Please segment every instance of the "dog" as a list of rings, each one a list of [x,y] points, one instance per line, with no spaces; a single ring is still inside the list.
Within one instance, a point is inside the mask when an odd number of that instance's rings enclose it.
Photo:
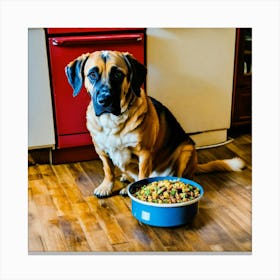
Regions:
[[[239,158],[212,161],[205,164],[199,164],[194,142],[181,126],[168,108],[155,99],[148,96],[142,86],[146,78],[147,70],[145,66],[138,61],[129,53],[106,50],[83,54],[68,64],[65,68],[67,79],[73,90],[73,95],[77,96],[84,85],[91,98],[86,114],[86,124],[92,138],[95,149],[103,163],[104,181],[94,190],[94,194],[99,198],[110,196],[115,183],[115,166],[122,172],[122,179],[131,182],[152,176],[172,176],[190,178],[196,173],[203,173],[217,171],[241,171],[244,167],[244,161]],[[120,190],[120,195],[127,195],[126,187]]]

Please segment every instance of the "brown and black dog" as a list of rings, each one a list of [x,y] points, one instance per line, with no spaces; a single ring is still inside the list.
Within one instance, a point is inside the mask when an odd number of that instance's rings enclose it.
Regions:
[[[195,144],[182,128],[170,111],[163,105],[153,98],[148,96],[141,87],[146,77],[146,67],[137,61],[131,54],[114,51],[96,51],[96,52],[84,54],[68,64],[65,69],[68,80],[74,91],[74,97],[79,93],[83,85],[92,98],[88,106],[86,116],[88,129],[90,133],[97,153],[102,161],[105,175],[104,179],[100,186],[95,189],[94,194],[98,197],[105,197],[110,195],[114,186],[115,177],[114,168],[118,167],[126,180],[132,181],[155,176],[173,176],[190,178],[196,173],[216,171],[240,171],[244,166],[244,162],[239,158],[212,161],[205,164],[198,164]],[[119,191],[122,195],[126,194],[126,187]]]

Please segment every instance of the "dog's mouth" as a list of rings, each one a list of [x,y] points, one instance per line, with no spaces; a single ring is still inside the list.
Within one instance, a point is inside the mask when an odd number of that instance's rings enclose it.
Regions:
[[[98,106],[97,107],[95,103],[94,102],[94,107],[96,116],[98,117],[102,115],[103,114],[107,113],[111,114],[110,113],[116,116],[119,116],[121,114],[121,110],[115,109],[117,108],[109,107],[105,108]]]

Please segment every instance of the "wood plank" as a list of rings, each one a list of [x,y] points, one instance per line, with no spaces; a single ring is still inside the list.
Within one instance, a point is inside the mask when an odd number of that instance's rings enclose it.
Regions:
[[[119,215],[123,216],[127,216],[132,217],[131,210],[131,209],[126,202],[127,201],[129,201],[130,204],[130,199],[127,197],[123,197],[119,195],[115,195],[113,199],[109,199],[107,200],[108,206],[112,212],[112,214],[116,217],[120,216]]]
[[[101,160],[95,160],[93,161],[89,161],[81,162],[80,164],[83,169],[86,173],[95,187],[99,186],[101,184],[104,177],[104,175],[103,168]]]
[[[92,212],[98,217],[99,223],[109,240],[112,245],[115,244],[123,243],[127,242],[126,236],[125,235],[122,229],[118,223],[118,222],[110,210],[110,209],[106,201],[112,199],[111,197],[104,199],[99,199],[95,197],[90,197],[86,200]]]
[[[80,190],[81,194],[85,197],[93,195],[93,191],[95,187],[90,178],[87,174],[82,167],[80,163],[76,163],[74,164],[68,164],[67,167],[74,179],[78,189]]]
[[[52,221],[57,218],[56,211],[53,204],[51,199],[48,194],[46,186],[43,184],[42,180],[33,180],[29,182],[29,187],[32,192],[32,201],[36,204],[37,212],[32,212],[33,218],[38,221],[34,224],[37,224],[36,229],[37,239],[41,238],[43,247],[45,251],[51,251],[55,252],[60,251],[68,251],[67,244],[65,238],[63,234],[57,225],[54,225]],[[35,249],[30,245],[29,249]],[[29,201],[30,206],[32,207],[32,203]],[[33,208],[29,208],[31,212]]]
[[[50,165],[41,165],[39,169],[40,171],[45,184],[48,189],[49,193],[57,212],[57,216],[69,216],[69,217],[73,216],[72,208],[71,203],[68,198],[66,193],[61,186],[58,181],[58,179],[54,171]]]
[[[182,231],[181,235],[182,235],[184,242],[185,245],[186,243],[187,249],[186,251],[201,252],[203,252],[212,251],[211,246],[207,244],[203,238],[202,239],[195,227],[194,229],[192,224],[189,228],[187,227],[186,226],[186,230]]]
[[[218,245],[222,247],[224,251],[240,251],[240,247],[233,243],[233,241],[228,233],[221,227],[219,223],[216,222],[212,216],[209,216],[207,212],[203,212],[203,216],[204,222],[203,227],[199,227],[197,230],[201,239],[203,239],[207,244],[211,246],[214,245]]]
[[[37,211],[36,203],[33,200],[29,199],[28,206],[28,248],[29,252],[36,252],[45,251],[44,245],[42,239],[42,232],[43,230],[40,223],[40,219],[39,215]]]
[[[109,251],[113,251],[113,247],[112,247],[109,239],[104,231],[100,225],[97,215],[90,208],[87,202],[77,203],[73,205],[74,210],[82,228],[84,232],[88,243],[91,249],[91,251],[99,251],[104,252]]]
[[[251,251],[251,248],[248,248],[248,243],[247,243],[251,238],[251,231],[249,228],[245,229],[241,226],[239,222],[234,219],[229,215],[225,216],[220,215],[220,210],[227,212],[228,210],[224,208],[224,209],[215,210],[211,213],[213,213],[213,217],[220,226],[229,234],[231,238],[234,242],[236,247],[235,249],[236,251],[238,247],[241,251]],[[245,246],[242,245],[244,244]]]
[[[134,248],[135,247],[134,251],[166,251],[165,247],[162,243],[160,238],[156,235],[154,228],[140,223],[133,217],[131,213],[129,214],[131,215],[120,215],[116,218],[120,226],[123,230],[129,243],[133,244]],[[137,243],[135,243],[135,240],[137,240]]]
[[[28,179],[29,181],[34,180],[38,180],[42,179],[42,176],[39,171],[39,166],[37,165],[32,165],[34,166],[29,166],[28,169]]]
[[[114,252],[141,252],[145,251],[145,248],[142,247],[137,240],[134,240],[126,243],[116,244],[113,245]]]
[[[70,252],[86,252],[91,251],[86,238],[82,229],[79,223],[75,218],[71,217],[64,216],[60,216],[56,218],[58,219],[52,220],[53,225],[54,225],[60,228],[64,236],[66,244],[67,244],[67,251]]]

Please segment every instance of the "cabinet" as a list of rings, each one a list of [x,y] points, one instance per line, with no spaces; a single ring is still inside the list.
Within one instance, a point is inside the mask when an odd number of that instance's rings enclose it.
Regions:
[[[28,150],[51,147],[51,149],[55,144],[53,114],[52,109],[51,92],[50,85],[47,53],[45,43],[45,36],[44,29],[40,28],[30,28],[28,31]]]
[[[238,127],[247,125],[251,125],[252,117],[251,118],[252,112],[252,28],[238,28],[236,31],[236,42],[235,61],[234,78],[233,89],[232,110],[231,123],[231,127]]]
[[[67,80],[65,73],[65,67],[68,63],[84,53],[107,49],[129,52],[135,56],[140,62],[145,63],[145,28],[131,28],[127,29],[123,28],[119,29],[115,28],[51,28],[47,30],[51,80],[55,120],[56,134],[56,148],[59,149],[92,145],[92,141],[86,126],[86,109],[91,99],[84,88],[78,96],[73,97],[72,93],[72,89]]]

